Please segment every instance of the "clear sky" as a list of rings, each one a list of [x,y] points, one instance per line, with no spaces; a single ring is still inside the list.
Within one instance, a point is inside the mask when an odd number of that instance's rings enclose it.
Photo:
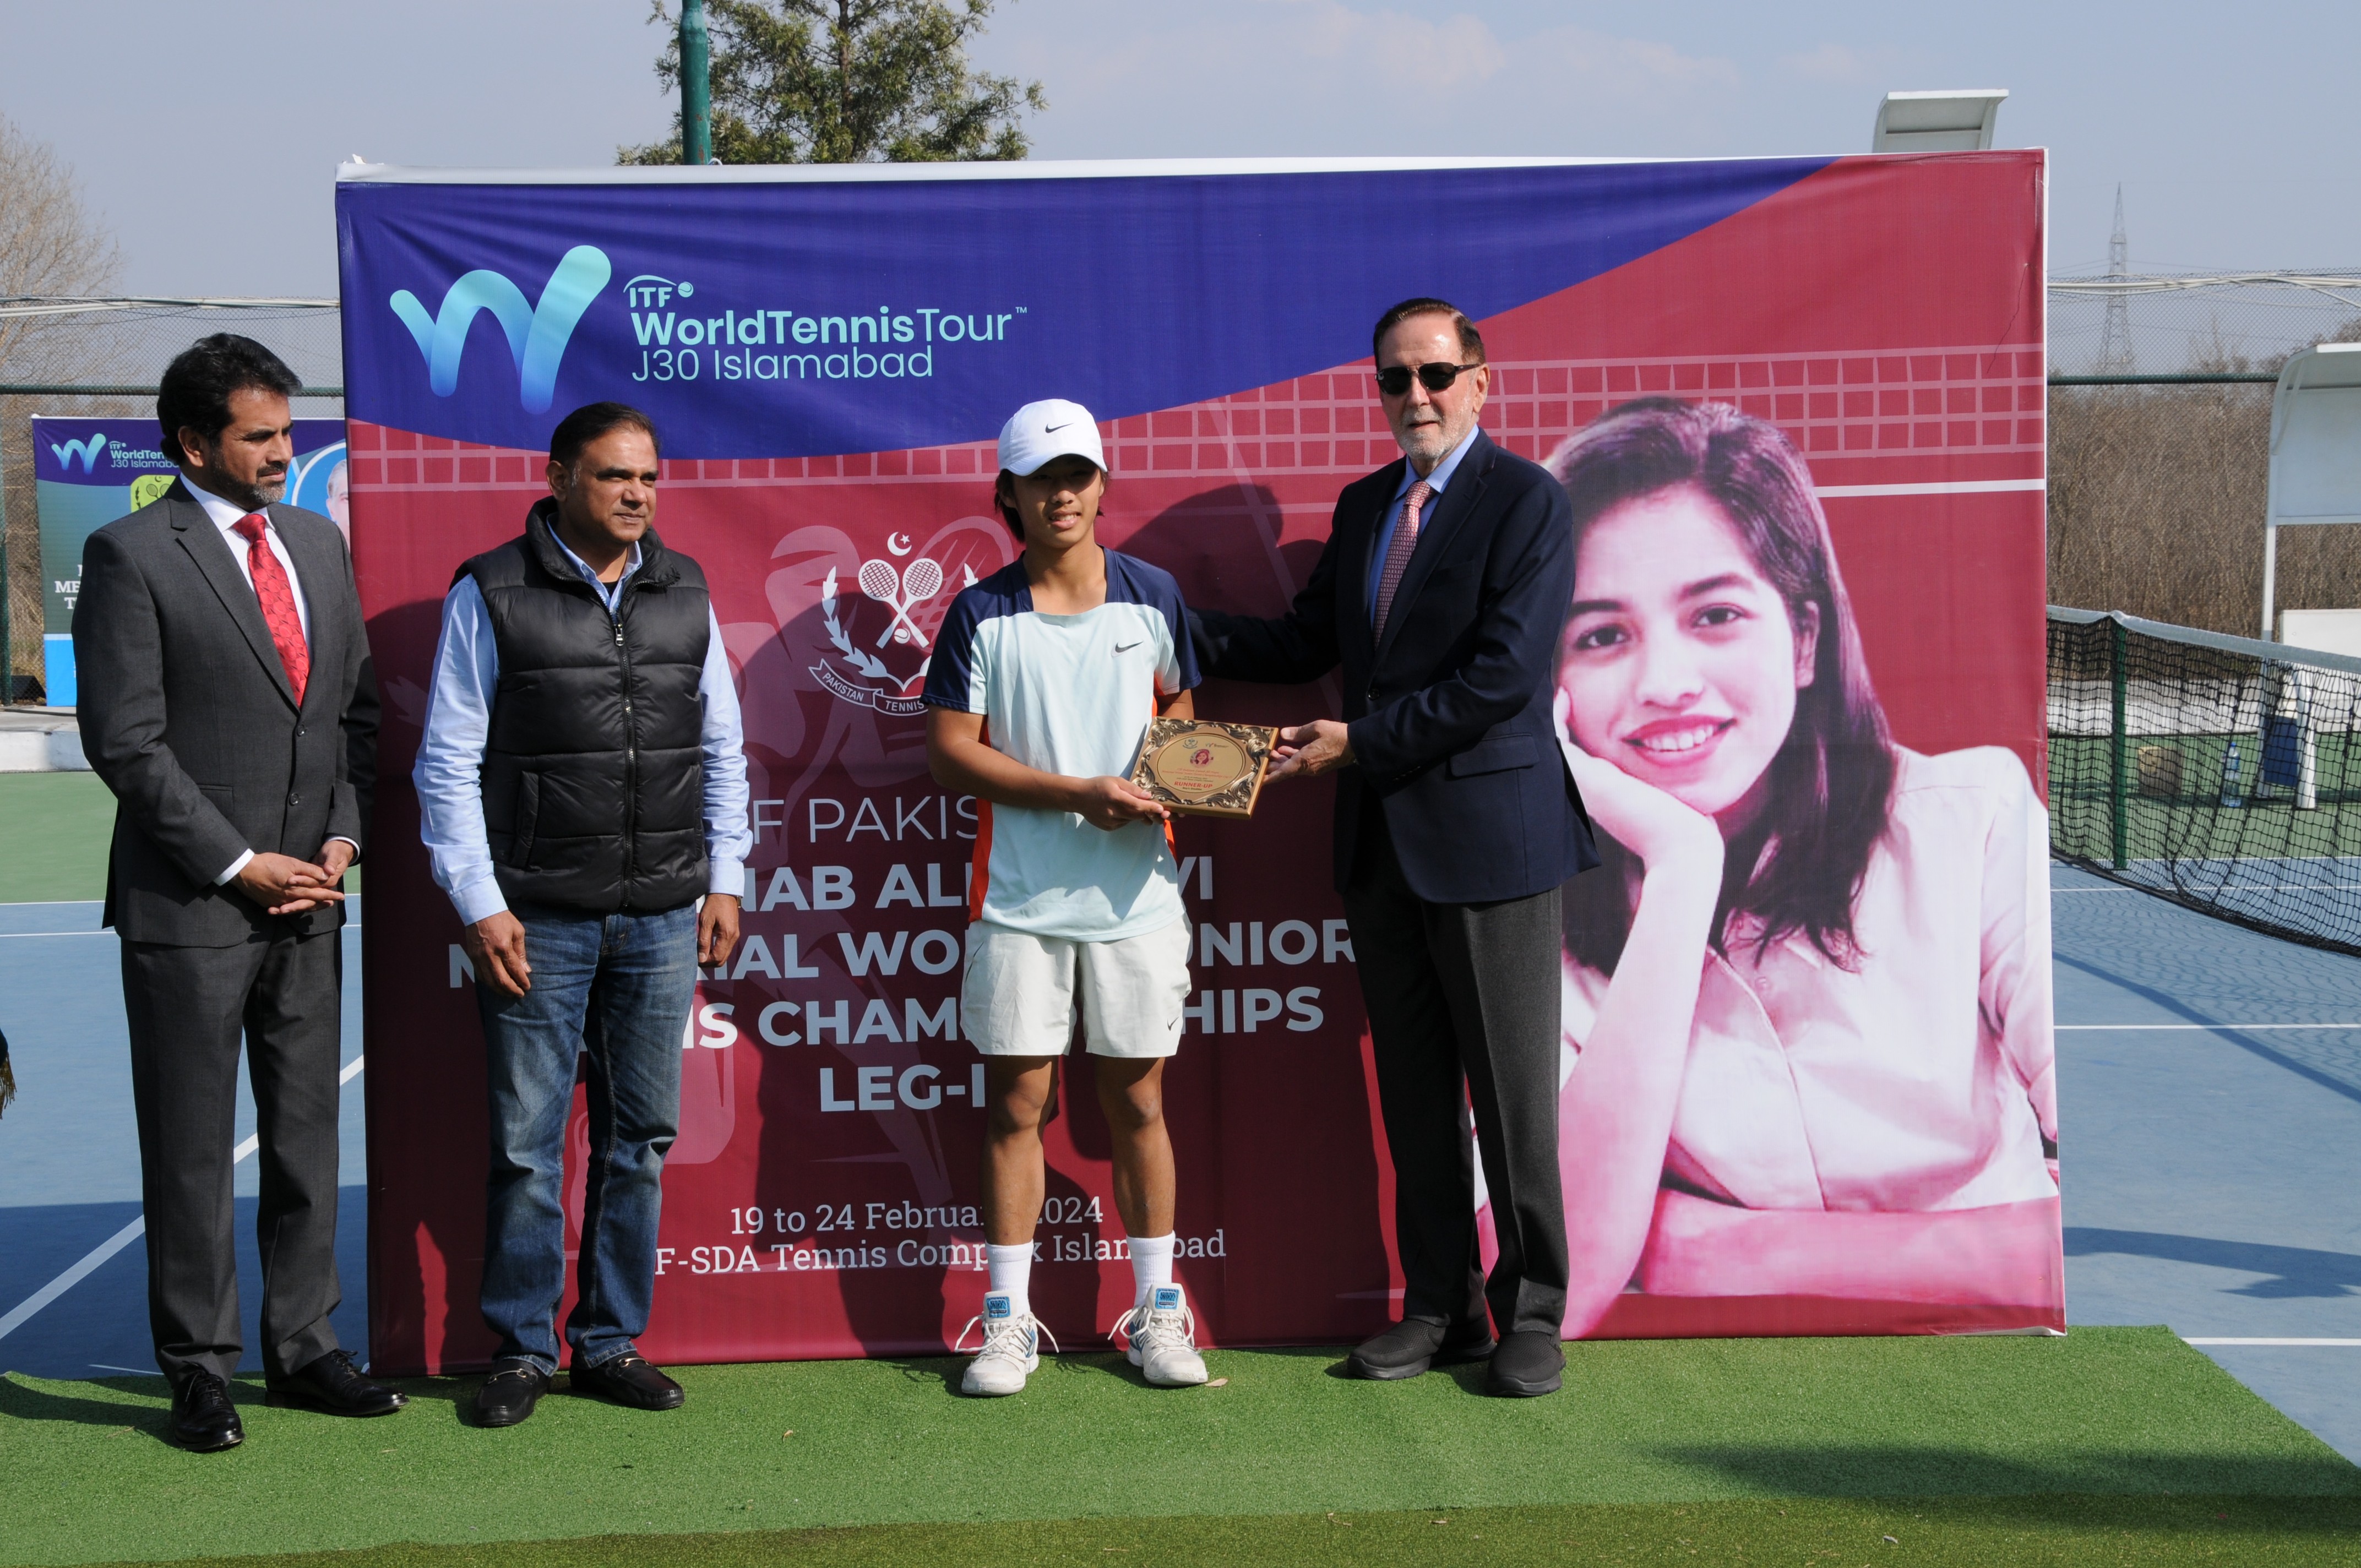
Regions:
[[[977,62],[1044,82],[1052,107],[1031,122],[1038,158],[1335,154],[1730,156],[1866,151],[1877,100],[1890,88],[2006,87],[1998,144],[2052,149],[2053,271],[2102,267],[2116,183],[2123,184],[2135,269],[2361,267],[2361,172],[2350,115],[2361,8],[2352,4],[2103,4],[1985,0],[1974,5],[1694,1],[1679,6],[1468,0],[1400,8],[1366,0],[1004,0]],[[670,115],[651,68],[664,39],[641,0],[255,0],[227,10],[122,0],[101,7],[10,4],[0,60],[0,110],[65,154],[125,251],[128,292],[328,295],[335,291],[332,172],[347,155],[407,165],[587,166],[611,163],[615,146],[664,135]]]

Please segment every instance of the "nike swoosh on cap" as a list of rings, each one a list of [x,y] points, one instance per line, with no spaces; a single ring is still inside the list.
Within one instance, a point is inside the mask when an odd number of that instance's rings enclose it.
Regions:
[[[1053,433],[1065,428],[1069,428],[1074,422],[1070,421],[1063,423],[1055,425],[1046,425],[1042,427],[1045,433]]]

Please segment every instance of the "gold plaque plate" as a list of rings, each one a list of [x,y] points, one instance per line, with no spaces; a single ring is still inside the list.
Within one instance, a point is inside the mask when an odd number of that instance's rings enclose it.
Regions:
[[[1151,720],[1130,773],[1131,781],[1179,813],[1243,818],[1251,816],[1278,734],[1275,728],[1199,719],[1158,718]]]

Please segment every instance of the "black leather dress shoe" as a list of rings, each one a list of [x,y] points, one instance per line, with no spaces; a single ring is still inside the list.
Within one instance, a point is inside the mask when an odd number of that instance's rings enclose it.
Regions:
[[[196,1453],[218,1452],[237,1446],[244,1439],[242,1425],[222,1379],[207,1371],[193,1372],[173,1393],[170,1431],[170,1441],[180,1447]]]
[[[1347,1372],[1355,1377],[1380,1380],[1399,1380],[1421,1376],[1432,1366],[1481,1360],[1494,1354],[1494,1342],[1486,1324],[1479,1322],[1453,1330],[1420,1320],[1407,1319],[1356,1347],[1347,1357]]]
[[[499,1428],[515,1425],[528,1419],[549,1387],[550,1376],[533,1364],[522,1360],[506,1359],[496,1362],[483,1385],[479,1387],[472,1404],[477,1426]]]
[[[1565,1357],[1557,1333],[1539,1331],[1516,1331],[1502,1337],[1487,1372],[1486,1393],[1499,1397],[1536,1397],[1557,1391],[1561,1387]]]
[[[320,1356],[291,1375],[268,1381],[268,1402],[275,1407],[294,1407],[349,1417],[372,1417],[393,1413],[408,1404],[407,1395],[370,1379],[355,1365],[348,1353],[339,1349]]]
[[[685,1392],[680,1385],[636,1354],[626,1353],[593,1366],[574,1365],[569,1374],[574,1391],[593,1394],[627,1407],[649,1410],[666,1410],[678,1408],[685,1402]]]

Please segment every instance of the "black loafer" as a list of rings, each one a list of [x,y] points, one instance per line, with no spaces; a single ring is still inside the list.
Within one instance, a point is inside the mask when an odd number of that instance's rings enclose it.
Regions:
[[[1481,1360],[1492,1355],[1495,1346],[1488,1326],[1480,1321],[1453,1330],[1420,1320],[1407,1319],[1359,1345],[1347,1356],[1346,1370],[1351,1376],[1378,1380],[1401,1380],[1421,1376],[1433,1366]]]
[[[571,1387],[576,1392],[592,1394],[629,1408],[649,1410],[666,1410],[678,1408],[685,1402],[685,1392],[680,1385],[636,1354],[627,1353],[592,1366],[575,1365],[570,1371]]]
[[[513,1358],[495,1362],[491,1372],[477,1392],[473,1404],[476,1424],[492,1429],[512,1426],[529,1419],[550,1383],[549,1375],[532,1363]]]
[[[196,1371],[173,1392],[169,1436],[173,1444],[193,1453],[219,1452],[236,1447],[244,1441],[242,1424],[222,1379],[210,1372]]]
[[[1563,1346],[1556,1333],[1539,1331],[1515,1331],[1503,1337],[1490,1361],[1485,1392],[1495,1397],[1536,1397],[1556,1392],[1561,1387],[1564,1361]]]
[[[348,1353],[339,1349],[320,1356],[291,1375],[268,1381],[268,1402],[272,1406],[307,1409],[331,1414],[353,1417],[374,1417],[393,1413],[407,1406],[407,1395],[370,1379],[355,1365]]]

